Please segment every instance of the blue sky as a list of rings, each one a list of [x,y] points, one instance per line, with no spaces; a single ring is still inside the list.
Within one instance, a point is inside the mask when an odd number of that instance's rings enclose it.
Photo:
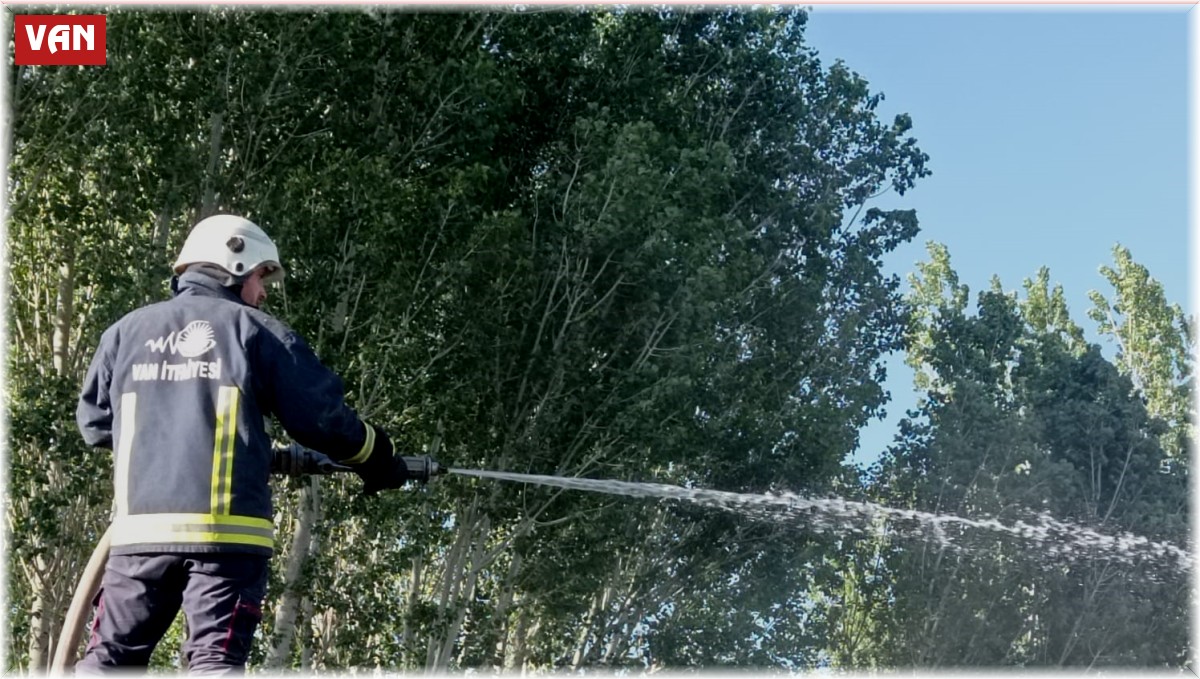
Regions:
[[[933,172],[906,195],[879,197],[876,206],[916,208],[922,233],[885,259],[888,269],[905,277],[925,255],[926,241],[945,243],[962,282],[970,286],[972,301],[996,273],[1006,290],[1015,290],[1041,266],[1049,266],[1052,283],[1062,283],[1073,318],[1090,332],[1088,290],[1110,291],[1098,268],[1112,262],[1111,247],[1119,242],[1164,285],[1168,298],[1194,313],[1188,298],[1188,6],[1137,10],[1036,8],[904,9],[820,6],[813,8],[805,34],[826,66],[839,58],[886,96],[880,110],[886,120],[903,111],[912,115],[915,134]],[[889,362],[891,402],[886,420],[872,424],[863,433],[856,461],[872,460],[891,441],[904,410],[916,404],[910,373],[898,356]]]

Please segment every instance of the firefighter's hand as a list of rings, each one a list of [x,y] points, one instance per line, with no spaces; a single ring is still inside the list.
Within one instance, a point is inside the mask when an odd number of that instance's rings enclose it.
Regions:
[[[402,457],[395,455],[394,448],[389,436],[380,428],[375,427],[375,446],[369,458],[355,471],[364,482],[363,490],[365,495],[372,496],[383,490],[400,488],[408,478],[408,469]]]
[[[380,465],[380,469],[376,472],[371,474],[360,474],[364,482],[363,491],[366,496],[375,496],[379,491],[400,488],[408,479],[407,466],[401,457],[393,455],[387,461],[386,465]]]

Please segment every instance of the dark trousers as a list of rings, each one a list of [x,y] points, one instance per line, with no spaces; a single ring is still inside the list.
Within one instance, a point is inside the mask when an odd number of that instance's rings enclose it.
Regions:
[[[182,605],[189,634],[182,648],[191,674],[243,674],[254,634],[262,616],[260,607],[266,591],[269,557],[243,554],[156,554],[152,555],[114,555],[109,558],[97,599],[91,634],[85,656],[76,667],[76,674],[94,674],[147,665],[154,649],[172,623]]]

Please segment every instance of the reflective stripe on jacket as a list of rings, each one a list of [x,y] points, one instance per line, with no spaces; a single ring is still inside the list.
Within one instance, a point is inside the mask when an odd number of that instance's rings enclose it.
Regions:
[[[271,553],[274,547],[271,494],[269,483],[271,444],[263,419],[273,414],[296,441],[349,464],[362,463],[371,453],[374,433],[345,403],[342,380],[320,362],[304,340],[275,318],[242,302],[239,297],[202,272],[183,273],[175,298],[130,312],[104,333],[88,371],[77,407],[77,423],[88,444],[113,449],[116,510],[112,531],[112,553],[181,552],[238,552]]]

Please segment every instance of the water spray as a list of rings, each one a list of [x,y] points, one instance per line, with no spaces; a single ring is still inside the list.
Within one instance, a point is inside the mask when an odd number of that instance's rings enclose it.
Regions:
[[[449,468],[454,474],[634,497],[653,497],[686,501],[766,520],[794,519],[817,531],[861,534],[886,531],[929,539],[944,548],[960,549],[951,537],[955,530],[983,530],[1040,543],[1049,555],[1070,558],[1093,552],[1130,564],[1146,558],[1174,562],[1180,570],[1190,571],[1193,560],[1188,551],[1168,542],[1153,541],[1127,532],[1107,534],[1086,527],[1057,520],[1048,513],[1037,514],[1028,521],[1002,521],[996,518],[975,519],[886,506],[866,501],[852,501],[841,498],[813,498],[791,493],[753,494],[690,488],[665,484],[593,479]]]

